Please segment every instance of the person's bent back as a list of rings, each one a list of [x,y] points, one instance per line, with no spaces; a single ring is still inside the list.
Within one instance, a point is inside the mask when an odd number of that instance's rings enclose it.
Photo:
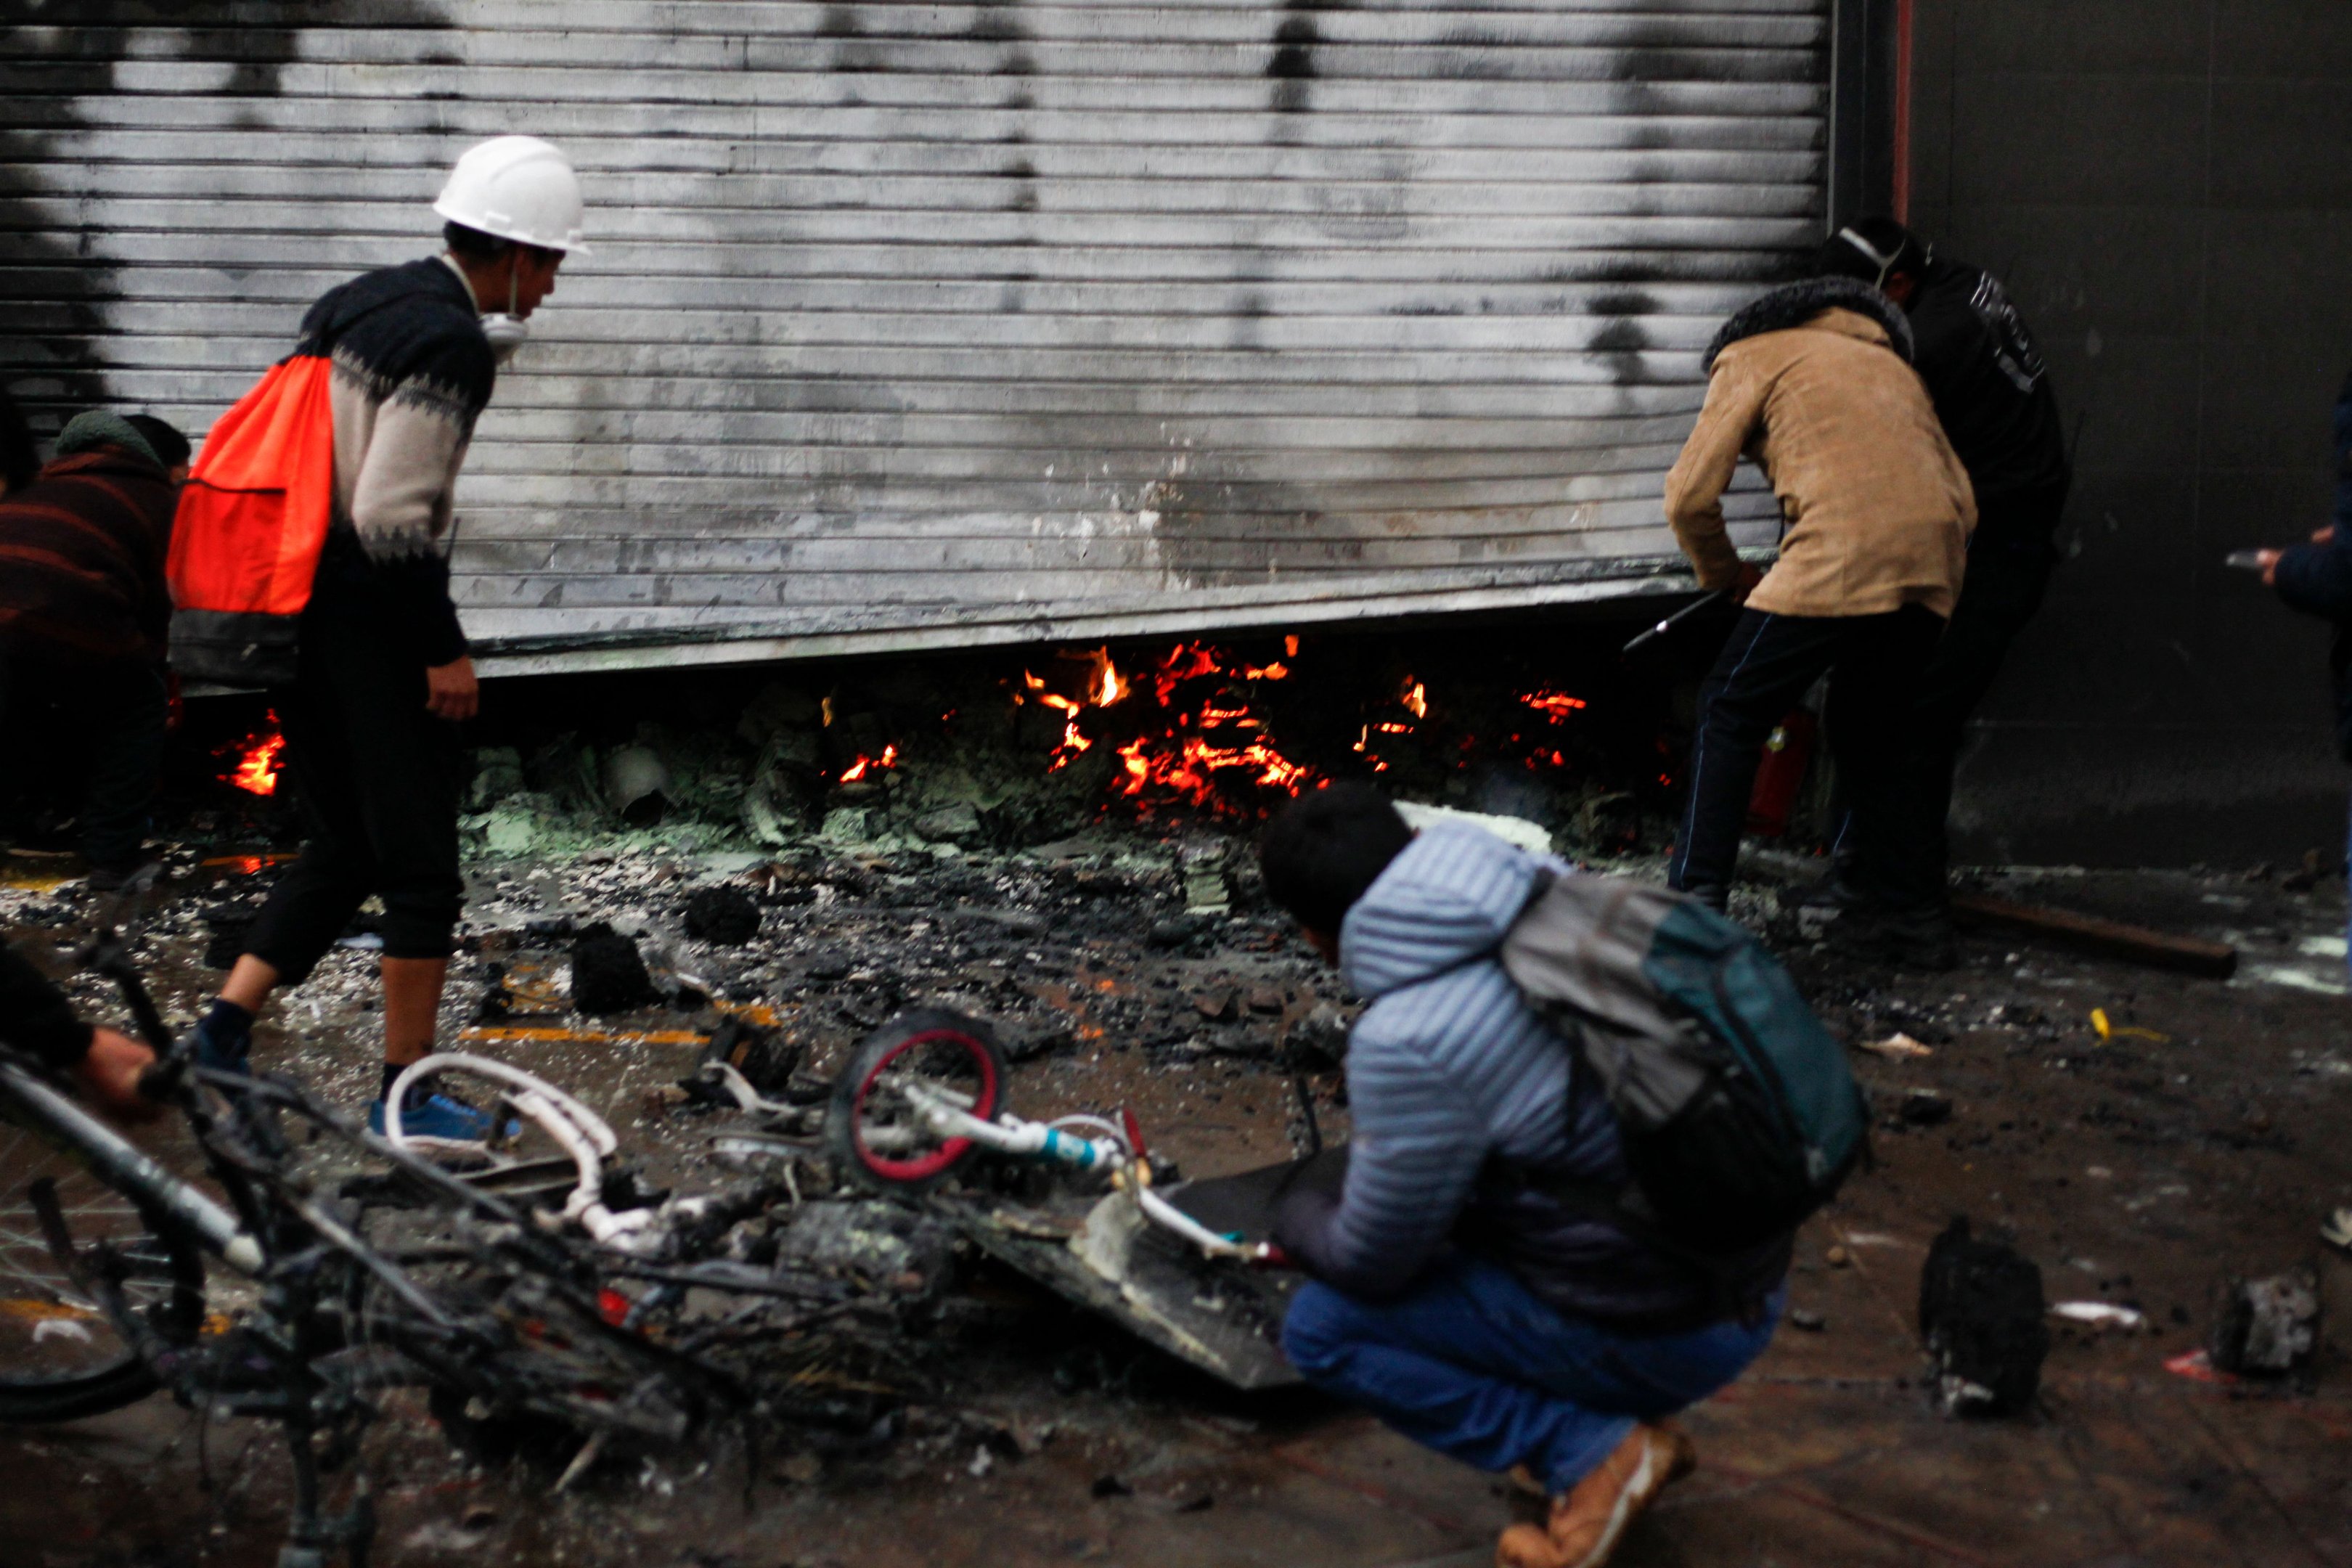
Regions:
[[[1708,391],[1696,426],[1665,485],[1665,513],[1704,586],[1746,592],[1745,608],[1704,687],[1688,773],[1689,800],[1668,875],[1674,887],[1725,910],[1761,745],[1771,730],[1823,674],[1831,676],[1825,717],[1832,749],[1852,796],[1856,875],[1890,910],[1910,911],[1928,900],[1916,876],[1902,776],[1918,679],[1953,611],[1976,515],[1969,482],[1910,363],[1910,331],[1899,309],[1865,283],[1824,278],[1776,289],[1730,318],[1707,354]],[[1780,502],[1784,526],[1776,563],[1758,580],[1739,561],[1727,534],[1721,500],[1743,455],[1759,463]]]
[[[1601,1562],[1633,1513],[1690,1461],[1687,1440],[1659,1422],[1731,1381],[1768,1343],[1790,1247],[1786,1237],[1705,1268],[1651,1247],[1564,1193],[1618,1193],[1629,1181],[1614,1120],[1597,1079],[1519,994],[1494,953],[1544,872],[1567,873],[1470,825],[1444,825],[1413,836],[1381,795],[1363,785],[1337,785],[1304,798],[1268,827],[1262,857],[1267,889],[1370,1005],[1350,1036],[1346,1069],[1354,1133],[1340,1192],[1301,1185],[1279,1207],[1276,1237],[1317,1280],[1297,1293],[1285,1327],[1285,1349],[1307,1381],[1367,1406],[1413,1440],[1491,1471],[1519,1468],[1553,1499],[1549,1527],[1517,1526],[1503,1537],[1498,1562],[1528,1568]]]
[[[1947,619],[1954,605],[1976,513],[1970,484],[1908,359],[1908,330],[1900,313],[1863,287],[1821,281],[1776,291],[1727,321],[1706,363],[1709,388],[1699,419],[1665,485],[1665,513],[1706,588],[1729,588],[1738,577],[1739,563],[1727,534],[1721,499],[1743,454],[1751,456],[1771,481],[1784,524],[1777,562],[1746,600],[1757,611],[1797,616],[1849,616],[1889,612],[1915,603]]]

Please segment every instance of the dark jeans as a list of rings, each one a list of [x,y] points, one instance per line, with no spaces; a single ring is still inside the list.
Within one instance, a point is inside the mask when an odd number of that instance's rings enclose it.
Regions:
[[[141,659],[99,660],[39,645],[0,642],[0,715],[40,703],[61,710],[86,752],[89,770],[81,816],[84,856],[94,868],[126,871],[141,863],[165,752],[169,701],[162,674],[154,665]]]
[[[1910,905],[1925,896],[1913,881],[1921,855],[1906,838],[1916,834],[1916,812],[1907,811],[1903,768],[1911,752],[1918,681],[1945,629],[1942,618],[1916,605],[1884,614],[1846,617],[1796,617],[1745,609],[1701,691],[1685,820],[1669,868],[1670,885],[1679,889],[1722,889],[1730,885],[1763,742],[1805,691],[1825,673],[1831,678],[1824,722],[1829,748],[1850,793],[1856,876],[1865,889],[1892,904]]]
[[[427,713],[425,668],[373,617],[315,600],[302,622],[296,685],[276,695],[287,740],[286,757],[305,832],[304,851],[281,877],[246,938],[245,950],[270,963],[287,984],[305,979],[370,893],[382,897],[385,910],[381,929],[387,958],[446,958],[463,899],[457,825],[460,767],[458,728]]]
[[[1282,1331],[1285,1352],[1308,1384],[1367,1408],[1409,1439],[1484,1469],[1499,1472],[1524,1462],[1551,1493],[1564,1493],[1599,1465],[1643,1420],[1660,1420],[1707,1397],[1736,1379],[1768,1346],[1785,1298],[1776,1291],[1760,1321],[1751,1325],[1733,1319],[1685,1333],[1639,1336],[1560,1315],[1500,1265],[1456,1254],[1443,1259],[1402,1298],[1369,1303],[1315,1281],[1299,1288]]]
[[[1990,689],[2013,640],[2039,610],[2054,564],[2050,541],[2065,498],[2063,491],[1987,509],[1971,541],[1963,587],[1948,627],[1921,677],[1916,711],[1916,752],[1907,770],[1919,820],[1905,843],[1922,858],[1903,876],[1932,900],[1940,900],[1947,884],[1948,850],[1947,828],[1958,759],[1968,721]]]

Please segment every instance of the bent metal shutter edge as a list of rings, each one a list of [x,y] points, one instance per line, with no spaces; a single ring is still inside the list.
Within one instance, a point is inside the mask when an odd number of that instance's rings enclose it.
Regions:
[[[45,429],[91,402],[150,408],[199,433],[289,347],[303,306],[341,277],[436,247],[430,202],[450,160],[478,138],[520,130],[555,140],[582,169],[593,254],[571,260],[480,425],[462,483],[453,563],[465,624],[496,668],[518,670],[1276,624],[1586,598],[1635,591],[1676,563],[1658,494],[1703,391],[1697,355],[1719,319],[1819,237],[1826,165],[1828,0],[1489,0],[1475,11],[1428,4],[793,4],[773,0],[227,0],[153,8],[157,25],[18,26],[0,44],[0,296],[7,309],[0,370]],[[1748,482],[1734,507],[1744,542],[1769,542],[1769,501]]]

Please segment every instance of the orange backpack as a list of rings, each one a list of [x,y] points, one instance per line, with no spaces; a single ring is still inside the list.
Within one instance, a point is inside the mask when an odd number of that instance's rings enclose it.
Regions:
[[[170,632],[170,663],[184,677],[243,685],[288,683],[294,678],[298,618],[309,602],[332,504],[333,430],[330,399],[331,361],[321,355],[296,354],[278,363],[211,428],[178,502],[166,570],[175,604]]]

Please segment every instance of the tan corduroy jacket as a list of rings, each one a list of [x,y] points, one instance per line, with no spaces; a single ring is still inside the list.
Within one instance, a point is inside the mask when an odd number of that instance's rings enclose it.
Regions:
[[[1665,483],[1666,515],[1703,587],[1732,586],[1740,565],[1726,531],[1721,499],[1744,452],[1760,466],[1780,500],[1786,527],[1776,563],[1747,602],[1757,610],[1799,616],[1851,616],[1890,612],[1915,602],[1947,618],[1956,602],[1977,513],[1969,479],[1947,439],[1924,385],[1879,324],[1854,311],[1832,307],[1794,329],[1763,332],[1731,342],[1717,358],[1698,422]]]

